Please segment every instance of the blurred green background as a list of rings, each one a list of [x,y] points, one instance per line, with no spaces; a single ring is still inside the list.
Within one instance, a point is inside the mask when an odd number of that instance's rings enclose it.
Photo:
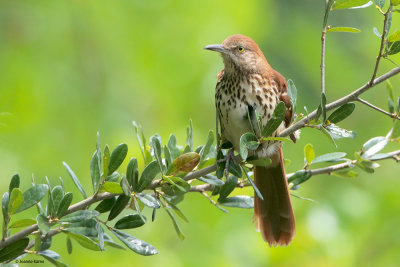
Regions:
[[[270,64],[286,77],[294,80],[298,89],[298,112],[304,112],[303,105],[311,111],[317,106],[319,95],[320,38],[324,1],[265,1],[208,0],[200,1],[166,0],[151,1],[131,0],[97,1],[48,0],[30,1],[0,0],[0,112],[9,112],[0,116],[0,162],[1,192],[6,191],[12,174],[19,173],[22,179],[22,192],[30,186],[32,173],[38,183],[44,183],[47,175],[55,186],[62,175],[67,189],[74,192],[74,202],[81,201],[80,196],[61,163],[65,160],[77,174],[88,192],[91,187],[89,167],[96,140],[96,131],[100,132],[102,147],[107,143],[112,147],[125,141],[129,146],[128,156],[141,158],[131,122],[135,120],[142,124],[147,137],[157,131],[165,141],[173,131],[184,144],[188,120],[193,119],[196,146],[205,143],[208,130],[215,128],[214,91],[217,73],[223,66],[219,56],[203,49],[205,45],[222,42],[228,35],[240,33],[250,36],[258,42]],[[62,254],[62,261],[72,266],[318,266],[396,266],[400,260],[400,166],[393,161],[385,161],[372,175],[361,172],[358,178],[347,179],[324,175],[314,177],[300,187],[296,194],[317,200],[313,202],[292,198],[297,221],[297,234],[291,245],[285,248],[269,248],[254,229],[251,210],[230,209],[229,215],[222,213],[199,194],[191,192],[180,206],[191,222],[180,224],[187,239],[179,240],[169,219],[163,211],[159,212],[155,221],[129,233],[154,245],[159,251],[158,255],[149,257],[111,248],[101,253],[84,249],[74,242],[74,253],[67,255],[64,235],[54,236],[52,249]],[[340,10],[332,13],[328,24],[336,26],[353,26],[362,30],[360,34],[330,33],[327,38],[326,72],[328,101],[332,101],[363,85],[371,77],[380,41],[371,31],[375,25],[381,32],[383,16],[372,6],[362,10]],[[297,145],[285,144],[283,153],[293,162],[286,167],[289,173],[303,166],[303,146],[311,141],[318,155],[335,151],[346,151],[350,158],[369,138],[386,134],[391,127],[391,119],[358,104],[353,116],[339,124],[358,133],[358,139],[338,141],[339,148],[335,149],[322,133],[305,128]],[[384,83],[365,94],[366,99],[381,107],[387,107],[387,95]],[[390,62],[383,61],[379,74],[394,67]],[[399,96],[400,78],[392,78],[395,92]],[[392,29],[398,28],[400,14],[394,14]],[[238,190],[237,194],[254,194],[250,189]],[[385,149],[396,149],[396,144]]]

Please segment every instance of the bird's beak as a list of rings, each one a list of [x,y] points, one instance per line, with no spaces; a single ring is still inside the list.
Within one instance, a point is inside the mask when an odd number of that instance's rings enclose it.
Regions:
[[[205,47],[204,48],[204,49],[218,52],[228,54],[229,52],[229,50],[225,48],[221,45],[217,44],[212,44],[214,45],[209,45]]]

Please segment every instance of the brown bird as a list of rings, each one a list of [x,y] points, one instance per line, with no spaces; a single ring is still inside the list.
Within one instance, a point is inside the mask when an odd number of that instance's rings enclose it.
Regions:
[[[237,34],[229,37],[220,45],[207,45],[205,49],[220,52],[225,68],[219,73],[215,96],[217,113],[220,121],[222,139],[231,142],[235,151],[239,152],[239,143],[241,135],[247,132],[252,132],[252,126],[247,116],[250,108],[262,116],[262,124],[265,125],[272,116],[275,108],[279,102],[283,101],[286,107],[285,119],[271,136],[275,136],[289,126],[292,120],[292,108],[290,99],[287,92],[287,83],[284,77],[270,66],[257,44],[249,37]],[[261,232],[264,239],[271,246],[287,246],[295,235],[295,221],[288,189],[281,146],[281,142],[275,141],[267,141],[262,144],[253,155],[262,158],[270,158],[272,163],[265,167],[254,166],[254,180],[257,187],[263,196],[263,200],[255,196],[254,211],[254,219],[256,223],[256,229]],[[294,141],[296,137],[290,136]]]

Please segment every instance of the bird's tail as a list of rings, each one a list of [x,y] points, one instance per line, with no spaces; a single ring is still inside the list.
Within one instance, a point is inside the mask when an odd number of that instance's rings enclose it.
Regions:
[[[279,152],[271,164],[265,167],[256,166],[254,170],[254,180],[257,187],[265,200],[262,200],[255,195],[254,213],[256,224],[256,229],[261,232],[264,239],[270,246],[274,246],[278,245],[283,246],[287,246],[291,241],[295,234],[295,220],[292,208],[286,177],[283,160],[282,149],[279,149]]]

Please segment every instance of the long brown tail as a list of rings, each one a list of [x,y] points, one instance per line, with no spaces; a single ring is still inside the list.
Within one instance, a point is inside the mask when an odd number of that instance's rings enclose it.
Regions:
[[[282,151],[281,148],[275,159],[273,159],[272,164],[265,167],[255,167],[254,172],[254,180],[257,187],[265,200],[262,200],[256,196],[255,197],[254,212],[256,224],[256,229],[261,232],[264,239],[270,246],[274,246],[278,245],[283,246],[287,246],[291,241],[295,234],[295,220],[292,208],[284,167]]]

